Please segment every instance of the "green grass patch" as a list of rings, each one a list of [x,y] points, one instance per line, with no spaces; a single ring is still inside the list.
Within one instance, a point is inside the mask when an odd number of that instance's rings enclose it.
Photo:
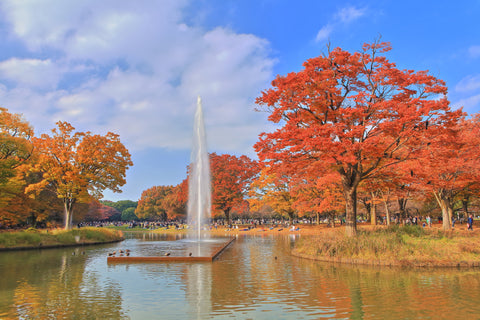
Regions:
[[[115,241],[123,239],[123,234],[121,231],[101,228],[89,228],[73,229],[68,231],[62,230],[41,230],[31,229],[31,228],[23,231],[7,232],[0,233],[0,248],[13,248],[36,247],[42,247],[62,245],[68,245],[96,243]]]
[[[341,231],[326,232],[318,236],[302,237],[295,245],[292,253],[321,260],[348,261],[360,261],[361,263],[409,266],[453,266],[459,264],[466,264],[471,265],[480,264],[480,236],[471,234],[455,234],[438,231],[429,231],[417,226],[391,226],[393,227],[379,229],[372,231],[359,230],[356,237],[348,237]]]

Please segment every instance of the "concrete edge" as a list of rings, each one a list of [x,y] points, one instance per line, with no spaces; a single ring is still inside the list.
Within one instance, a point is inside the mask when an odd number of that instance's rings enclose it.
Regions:
[[[192,256],[193,257],[187,256],[142,256],[144,257],[136,256],[121,256],[115,257],[111,256],[107,257],[107,263],[134,263],[157,262],[212,262],[237,238],[231,238],[222,245],[218,250],[214,251],[211,256],[202,256],[198,257]]]

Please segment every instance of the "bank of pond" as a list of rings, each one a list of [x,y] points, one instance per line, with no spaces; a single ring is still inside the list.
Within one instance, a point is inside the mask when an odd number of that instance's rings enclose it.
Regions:
[[[118,230],[102,228],[86,227],[88,228],[79,228],[68,230],[59,229],[51,230],[42,230],[31,228],[20,231],[10,231],[0,232],[0,251],[11,250],[19,250],[45,248],[53,248],[97,244],[114,242],[123,240],[124,238],[122,231]]]
[[[303,234],[295,241],[291,253],[295,256],[315,260],[337,263],[411,267],[480,267],[480,234],[478,230],[472,231],[457,231],[445,232],[436,228],[423,228],[419,226],[399,226],[395,225],[388,228],[384,227],[369,229],[360,228],[355,237],[347,237],[343,228],[329,229],[323,228],[307,234]],[[116,228],[83,227],[69,230],[39,230],[31,228],[23,231],[0,232],[0,251],[77,246],[115,242],[124,240],[123,231]],[[166,233],[185,233],[186,229],[171,228],[163,230]],[[257,235],[261,232],[248,231],[235,233],[245,235]],[[210,230],[214,236],[222,232],[221,230]],[[269,234],[280,233],[276,230],[269,230]],[[159,234],[162,230],[154,230]]]
[[[394,226],[387,228],[380,228],[372,230],[359,230],[355,237],[347,237],[344,232],[336,231],[321,233],[315,236],[299,238],[291,253],[296,256],[315,260],[339,263],[375,265],[384,266],[421,267],[480,267],[480,234],[476,231],[455,231],[445,232],[439,229],[425,229],[419,226]]]

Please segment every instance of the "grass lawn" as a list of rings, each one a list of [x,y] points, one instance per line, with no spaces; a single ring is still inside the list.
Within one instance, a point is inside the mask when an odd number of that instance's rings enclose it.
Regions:
[[[73,229],[68,231],[62,230],[39,230],[31,228],[23,231],[3,232],[0,233],[0,249],[24,248],[35,247],[64,246],[109,242],[118,241],[123,239],[123,234],[121,231],[103,228],[95,228],[90,228]]]

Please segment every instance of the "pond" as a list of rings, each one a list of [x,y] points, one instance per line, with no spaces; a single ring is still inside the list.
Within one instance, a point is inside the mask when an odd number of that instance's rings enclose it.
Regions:
[[[78,248],[7,252],[0,252],[0,319],[235,319],[414,319],[468,319],[480,315],[480,271],[476,269],[413,269],[366,267],[328,264],[293,257],[288,253],[296,236],[241,235],[212,263],[107,263],[107,254],[115,250],[128,248],[133,252],[163,248],[183,237],[149,234],[134,234],[122,243]]]

